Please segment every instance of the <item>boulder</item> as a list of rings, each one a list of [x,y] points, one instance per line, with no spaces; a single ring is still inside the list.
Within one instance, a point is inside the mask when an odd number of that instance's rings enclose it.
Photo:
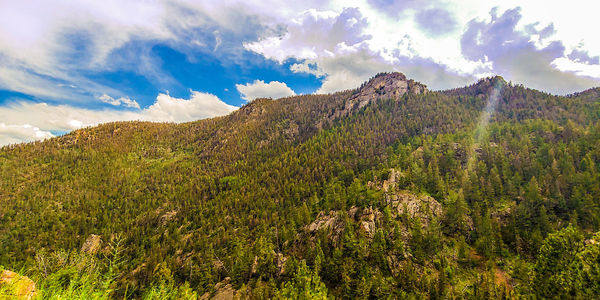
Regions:
[[[95,234],[90,234],[84,243],[81,248],[81,251],[88,254],[95,254],[99,251],[101,247],[102,241],[100,236]]]
[[[35,284],[32,280],[25,276],[22,276],[12,271],[8,270],[3,270],[0,274],[0,289],[4,291],[6,299],[32,299],[37,296]]]
[[[287,260],[287,258],[281,253],[280,253],[273,251],[273,253],[275,257],[275,263],[278,270],[278,275],[282,275],[285,271],[285,267]]]
[[[226,277],[224,280],[218,283],[214,287],[215,292],[211,298],[211,293],[208,292],[202,295],[199,299],[204,300],[212,299],[213,300],[228,300],[237,299],[241,297],[236,297],[236,291],[229,282],[231,281],[230,277]]]
[[[170,222],[177,214],[178,213],[176,210],[172,210],[172,211],[167,212],[160,216],[160,225],[163,226]]]

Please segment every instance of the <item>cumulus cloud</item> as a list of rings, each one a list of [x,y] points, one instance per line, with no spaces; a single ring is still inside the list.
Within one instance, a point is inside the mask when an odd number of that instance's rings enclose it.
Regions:
[[[158,39],[169,39],[173,36],[163,25],[161,21],[165,13],[162,4],[137,1],[122,2],[110,0],[101,4],[84,1],[74,3],[69,1],[39,2],[32,6],[30,2],[14,1],[3,2],[0,6],[0,58],[4,67],[0,69],[0,86],[6,89],[46,98],[71,100],[90,99],[89,94],[116,93],[113,89],[90,80],[80,74],[79,70],[102,70],[106,65],[106,59],[114,49],[122,46],[136,36]],[[68,86],[75,85],[77,90]]]
[[[403,13],[407,10],[413,9],[417,9],[421,7],[428,6],[438,1],[430,0],[368,0],[367,2],[373,7],[380,12],[390,16],[395,17]]]
[[[421,29],[425,31],[431,35],[436,36],[442,35],[455,30],[458,26],[457,22],[452,14],[448,11],[444,9],[438,8],[431,8],[433,9],[428,9],[417,12],[415,16],[415,20]]]
[[[337,74],[325,67],[325,61],[347,61],[354,56],[363,57],[366,53],[378,64],[384,61],[386,69],[413,68],[407,62],[427,61],[424,69],[414,75],[427,74],[421,81],[446,69],[444,76],[456,79],[484,76],[496,71],[488,66],[493,58],[472,60],[463,55],[459,41],[462,28],[470,30],[474,23],[466,24],[468,20],[483,18],[487,23],[489,7],[500,5],[507,7],[523,6],[528,13],[527,20],[545,18],[555,19],[563,30],[558,33],[565,40],[583,39],[577,32],[585,33],[586,49],[573,48],[572,44],[563,44],[569,51],[566,58],[575,63],[598,65],[600,41],[593,29],[573,25],[572,18],[561,17],[556,13],[549,15],[546,11],[561,12],[561,5],[549,4],[544,1],[489,1],[466,0],[460,3],[441,0],[370,0],[352,3],[352,8],[344,7],[348,3],[336,1],[302,1],[295,3],[283,3],[273,0],[256,2],[231,0],[221,3],[206,1],[128,1],[106,0],[102,4],[86,1],[77,2],[57,0],[33,5],[25,1],[3,2],[0,6],[0,88],[16,91],[43,98],[77,101],[96,100],[89,95],[124,95],[118,89],[89,80],[81,73],[122,70],[132,71],[157,84],[178,84],[171,74],[162,70],[161,63],[149,53],[155,43],[164,43],[184,53],[191,61],[202,58],[190,50],[203,49],[216,55],[228,55],[227,61],[239,59],[244,48],[281,62],[291,57],[300,60],[290,70],[323,77],[325,81],[323,91],[348,88],[344,85],[335,86],[334,82],[345,76],[365,79],[374,74],[354,73],[350,67]],[[549,41],[548,35],[554,34],[553,28],[547,27],[539,30],[532,26],[533,32],[525,28],[514,29],[537,41]],[[548,65],[563,69],[574,64],[557,61]],[[586,5],[582,3],[575,5],[563,5],[567,12]],[[402,41],[405,35],[412,41],[410,50]],[[452,87],[436,82],[434,88]],[[130,51],[125,48],[132,43],[138,43]],[[593,10],[581,13],[591,17]],[[581,70],[590,68],[577,66]],[[583,71],[576,74],[590,74]]]
[[[381,63],[374,63],[377,57],[372,54],[365,43],[372,37],[365,33],[368,21],[363,17],[358,8],[345,8],[339,13],[332,11],[319,11],[312,9],[299,14],[287,27],[287,31],[282,36],[270,36],[255,42],[244,44],[247,49],[261,54],[270,59],[282,62],[289,58],[303,59],[303,63],[291,65],[291,70],[295,72],[303,72],[322,76],[326,74],[322,86],[316,93],[326,93],[354,87],[370,76]]]
[[[274,10],[278,7],[268,1],[259,3],[233,2],[219,3],[207,1],[168,0],[156,1],[134,0],[130,1],[108,0],[103,2],[54,0],[40,2],[6,1],[0,2],[0,88],[35,96],[39,98],[79,104],[100,100],[95,95],[121,95],[126,94],[117,87],[98,80],[96,75],[114,72],[129,72],[145,78],[159,90],[164,90],[171,86],[182,87],[171,72],[164,70],[164,62],[151,52],[157,44],[164,45],[184,54],[192,62],[201,58],[205,52],[218,57],[225,55],[228,61],[241,60],[239,52],[244,50],[241,44],[243,40],[252,40],[265,31],[274,29],[261,23],[274,18],[261,13],[266,11],[283,16],[282,12],[291,7],[301,8],[315,4],[311,1]]]
[[[8,125],[4,123],[0,123],[0,146],[5,145],[18,143],[23,142],[28,142],[36,140],[42,140],[48,138],[55,137],[51,132],[41,130],[28,124],[20,125]]]
[[[551,34],[555,31],[552,24],[536,30],[536,24],[528,24],[522,32],[517,27],[522,17],[520,8],[506,10],[501,15],[496,8],[490,12],[491,19],[488,21],[475,19],[471,21],[461,39],[461,45],[463,53],[467,59],[492,62],[491,71],[496,74],[502,75],[513,81],[524,84],[530,87],[541,89],[555,93],[564,94],[582,90],[599,83],[597,79],[581,76],[574,72],[557,69],[554,61],[564,57],[566,48],[561,41],[552,40]]]
[[[140,108],[139,104],[134,100],[133,100],[128,97],[124,97],[114,98],[106,94],[101,95],[103,96],[98,97],[98,99],[105,103],[107,103],[116,106],[123,106],[131,108]]]
[[[581,63],[583,63],[593,65],[599,65],[600,63],[600,56],[590,56],[588,51],[579,48],[575,48],[571,52],[567,57],[574,62]]]
[[[326,75],[326,73],[315,63],[311,63],[308,61],[303,61],[305,62],[292,64],[290,67],[290,70],[295,73],[305,73],[314,75],[318,77],[322,77]]]
[[[211,94],[192,91],[189,99],[176,98],[166,94],[159,94],[154,104],[146,108],[137,111],[108,109],[95,110],[64,105],[53,105],[23,101],[16,102],[4,107],[0,107],[0,145],[37,140],[53,137],[51,131],[69,131],[87,126],[91,126],[107,122],[133,120],[164,122],[184,122],[224,115],[233,111],[238,108],[227,104]]]
[[[321,56],[328,55],[333,56],[336,48],[342,46],[351,47],[369,39],[369,35],[364,33],[364,29],[367,25],[367,21],[361,14],[358,8],[344,8],[340,14],[333,11],[318,11],[314,9],[307,10],[292,20],[291,24],[287,24],[287,30],[283,35],[266,37],[259,41],[243,44],[247,49],[262,54],[266,57],[272,59],[282,62],[288,58],[313,59]]]
[[[227,104],[214,95],[207,93],[192,91],[190,100],[172,97],[166,94],[159,94],[155,103],[149,107],[141,111],[139,119],[148,121],[173,122],[184,122],[224,115],[234,111],[237,107]]]
[[[265,37],[258,41],[244,44],[246,48],[281,63],[290,58],[299,59],[303,62],[291,65],[290,69],[295,72],[303,72],[324,78],[322,84],[316,93],[329,93],[354,88],[378,72],[387,71],[402,71],[408,76],[432,85],[436,88],[448,87],[457,82],[465,84],[473,80],[473,76],[456,71],[427,56],[421,56],[418,49],[414,48],[413,38],[403,33],[398,33],[398,26],[391,24],[383,24],[387,27],[374,30],[359,8],[344,8],[341,12],[309,10],[302,12],[287,25],[284,34]],[[470,65],[483,65],[483,63],[474,62]],[[424,81],[434,79],[432,82]]]
[[[272,98],[276,99],[284,97],[291,96],[295,95],[295,92],[284,83],[283,82],[273,81],[266,83],[262,80],[255,80],[254,82],[245,84],[236,84],[236,88],[241,95],[242,99],[247,101],[251,101],[258,98]]]

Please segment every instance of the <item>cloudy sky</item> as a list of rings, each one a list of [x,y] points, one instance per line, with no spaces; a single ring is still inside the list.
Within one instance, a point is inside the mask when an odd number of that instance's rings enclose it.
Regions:
[[[279,0],[246,1],[223,0],[217,1],[53,0],[0,0],[0,145],[48,138],[82,127],[110,121],[137,120],[183,122],[225,114],[258,97],[276,98],[298,94],[334,92],[355,87],[375,74],[384,71],[400,71],[436,90],[468,85],[481,77],[498,74],[510,81],[556,94],[567,94],[600,85],[600,22],[597,15],[600,5],[593,0],[549,1],[485,1],[479,0],[439,1],[435,0],[293,1],[283,5]]]

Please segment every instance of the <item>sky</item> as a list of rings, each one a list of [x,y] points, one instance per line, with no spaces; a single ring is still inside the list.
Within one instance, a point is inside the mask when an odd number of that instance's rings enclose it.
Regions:
[[[277,98],[301,94],[328,93],[354,88],[379,72],[399,71],[436,91],[470,84],[485,76],[499,75],[514,83],[560,95],[576,92],[600,85],[600,20],[597,15],[600,5],[596,0],[553,1],[411,0],[280,1],[270,0],[257,1],[119,0],[31,0],[0,0],[0,146],[49,138],[80,128],[113,121],[137,120],[178,123],[224,115],[257,98],[266,97]]]

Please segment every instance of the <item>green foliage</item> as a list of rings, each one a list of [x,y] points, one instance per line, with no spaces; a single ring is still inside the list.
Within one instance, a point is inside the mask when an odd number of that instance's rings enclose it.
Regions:
[[[327,288],[321,281],[316,271],[312,271],[303,260],[296,270],[294,277],[290,281],[285,283],[283,287],[276,294],[275,298],[280,299],[327,299]]]

